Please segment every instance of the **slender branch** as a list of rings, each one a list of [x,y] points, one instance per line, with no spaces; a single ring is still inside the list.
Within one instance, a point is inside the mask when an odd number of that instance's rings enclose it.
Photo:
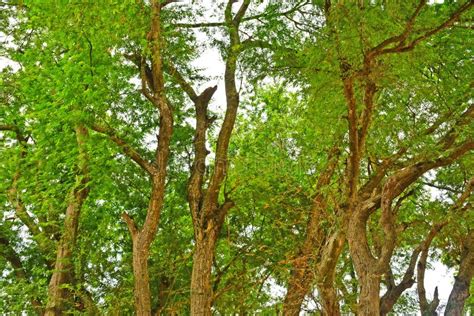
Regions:
[[[193,88],[186,80],[177,69],[172,62],[168,62],[167,66],[169,74],[173,77],[193,102],[197,102],[196,101],[198,97],[197,94]]]
[[[138,229],[133,219],[125,212],[121,215],[122,218],[126,223],[130,233],[133,239],[137,235],[138,231]]]
[[[388,38],[370,50],[368,55],[373,55],[378,53],[384,48],[389,45],[397,42],[401,43],[407,39],[411,32],[413,28],[416,19],[425,5],[426,5],[426,0],[420,0],[420,1],[415,11],[408,21],[402,34]]]
[[[417,289],[419,301],[420,309],[423,315],[431,315],[436,309],[439,303],[438,295],[438,291],[437,287],[435,288],[433,301],[429,303],[426,297],[426,292],[424,284],[424,279],[427,261],[429,248],[434,238],[442,228],[448,222],[444,222],[434,226],[431,230],[429,234],[423,243],[421,247],[421,256],[418,262],[417,269]]]
[[[262,13],[247,17],[242,17],[240,22],[245,22],[249,21],[256,20],[267,17],[287,16],[297,11],[304,6],[310,3],[309,1],[302,1],[286,11],[270,14]],[[226,22],[223,21],[219,22],[208,22],[186,23],[177,23],[173,24],[174,27],[191,28],[199,28],[220,27],[224,27],[226,24]]]
[[[95,131],[105,135],[120,147],[124,153],[126,155],[140,166],[144,170],[150,175],[154,175],[156,172],[156,168],[153,164],[149,162],[140,155],[137,150],[136,150],[124,140],[120,137],[117,134],[114,130],[108,127],[97,124],[94,124],[90,127]]]
[[[474,5],[474,1],[469,0],[451,15],[451,17],[443,23],[431,30],[419,36],[406,45],[403,45],[403,42],[400,42],[400,44],[392,48],[388,48],[377,51],[374,55],[379,55],[391,53],[398,53],[410,51],[414,49],[416,45],[432,36],[445,29],[453,25],[455,21],[457,21],[460,17],[460,16]]]

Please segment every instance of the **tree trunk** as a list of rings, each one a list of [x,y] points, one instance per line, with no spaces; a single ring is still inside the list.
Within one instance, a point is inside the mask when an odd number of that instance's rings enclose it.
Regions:
[[[71,258],[73,251],[78,223],[79,211],[73,204],[68,206],[66,213],[65,226],[63,236],[58,246],[56,261],[53,273],[49,284],[48,295],[48,302],[45,316],[61,315],[68,308],[67,304],[71,294],[69,289],[64,286],[71,285],[73,268]]]
[[[377,273],[377,261],[373,256],[369,248],[366,233],[366,229],[365,225],[367,221],[368,214],[360,214],[353,214],[348,225],[347,236],[350,252],[359,283],[360,287],[358,306],[358,315],[363,316],[367,316],[380,315],[380,289],[381,273]]]
[[[307,266],[306,262],[301,262],[307,260],[304,258],[300,259],[294,263],[285,298],[283,305],[283,314],[286,316],[295,316],[299,315],[303,301],[305,297],[310,291],[315,278],[314,274],[315,272]]]
[[[334,281],[330,285],[326,286],[317,286],[320,294],[322,306],[322,316],[341,316],[340,309],[336,291],[334,287]]]
[[[46,316],[63,315],[64,311],[68,308],[67,304],[71,294],[70,290],[67,286],[72,286],[73,276],[73,270],[72,257],[76,242],[80,214],[83,203],[88,196],[89,190],[87,186],[88,182],[88,159],[85,150],[85,139],[88,135],[88,131],[85,127],[81,126],[75,128],[77,141],[79,149],[79,161],[78,165],[81,179],[75,186],[70,197],[71,200],[66,210],[63,233],[58,245],[54,270],[49,284],[48,293],[48,301],[45,313]]]
[[[212,284],[211,286],[212,268],[217,237],[217,234],[210,232],[210,234],[197,239],[193,259],[193,264],[191,284],[191,315],[209,316],[212,315],[211,309],[213,297]]]
[[[471,230],[463,243],[463,252],[458,275],[456,276],[454,285],[449,297],[445,312],[445,316],[461,316],[463,312],[465,301],[470,295],[469,290],[470,284],[474,274],[474,230]]]
[[[464,307],[465,300],[470,296],[469,289],[470,285],[470,281],[469,281],[458,276],[455,281],[454,285],[449,297],[445,312],[445,316],[462,316]]]
[[[133,264],[134,286],[134,295],[136,315],[139,316],[147,316],[151,315],[151,297],[149,283],[148,263],[149,251],[148,246],[144,245],[144,242],[139,238],[134,238],[133,243]]]
[[[369,272],[365,275],[359,276],[360,288],[359,302],[358,309],[358,315],[368,315],[366,316],[375,315],[380,315],[379,292],[380,294],[380,276]]]

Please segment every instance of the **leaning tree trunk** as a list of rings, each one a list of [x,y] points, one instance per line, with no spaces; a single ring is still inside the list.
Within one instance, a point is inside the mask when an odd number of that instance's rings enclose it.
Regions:
[[[75,129],[79,151],[79,167],[81,180],[74,188],[71,195],[69,204],[66,210],[64,225],[64,230],[58,245],[56,259],[53,273],[49,284],[48,293],[48,301],[45,313],[46,316],[63,315],[67,307],[67,303],[71,295],[70,290],[66,285],[72,285],[73,277],[73,269],[72,258],[76,242],[80,214],[82,206],[88,195],[89,191],[87,185],[89,181],[87,163],[87,154],[85,150],[85,139],[88,135],[88,131],[85,127],[81,126]]]
[[[470,296],[469,289],[474,273],[474,230],[471,230],[463,244],[464,250],[462,256],[458,275],[456,276],[454,285],[449,297],[445,312],[445,316],[459,316],[463,315],[464,306],[466,299]]]
[[[337,261],[339,255],[333,254],[334,238],[327,238],[325,233],[321,228],[321,222],[326,213],[327,204],[323,189],[329,184],[332,176],[337,165],[338,148],[336,145],[329,153],[328,158],[329,162],[325,171],[320,174],[316,186],[316,194],[313,200],[310,214],[306,229],[306,237],[293,264],[286,294],[283,305],[283,311],[284,315],[299,315],[305,296],[311,291],[318,274],[321,275],[317,268],[318,257],[324,257],[319,259],[322,264],[329,268],[327,264],[333,260]],[[332,291],[328,287],[334,288],[334,284],[329,285],[329,280],[322,283],[324,295],[327,294],[327,299],[322,299],[328,303],[328,308],[332,309],[333,304],[328,301],[333,300],[329,297]],[[327,254],[337,256],[334,258],[327,258]],[[324,249],[320,249],[322,244]],[[323,245],[326,241],[330,242]]]

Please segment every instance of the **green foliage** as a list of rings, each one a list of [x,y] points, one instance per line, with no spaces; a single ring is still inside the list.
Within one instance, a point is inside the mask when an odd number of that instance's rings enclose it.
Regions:
[[[34,301],[46,307],[48,287],[56,257],[56,248],[64,230],[65,211],[79,180],[80,152],[74,128],[84,125],[90,133],[85,143],[90,193],[81,209],[76,246],[73,255],[75,308],[70,314],[87,314],[81,296],[88,295],[101,314],[133,314],[132,240],[121,215],[127,212],[140,227],[144,224],[152,188],[148,175],[123,151],[130,146],[148,161],[154,160],[160,122],[157,108],[142,95],[139,67],[151,54],[147,39],[150,23],[149,1],[21,1],[0,3],[0,55],[19,66],[2,68],[0,80],[0,312],[5,315],[34,314]],[[273,314],[282,307],[282,298],[274,294],[278,285],[286,289],[296,259],[304,242],[314,197],[321,193],[327,203],[319,227],[326,235],[345,228],[347,162],[350,157],[346,106],[340,62],[351,64],[350,75],[362,70],[368,51],[388,37],[403,33],[416,6],[414,1],[376,1],[333,4],[328,20],[323,1],[252,1],[241,27],[242,42],[232,49],[243,51],[238,61],[238,79],[242,80],[239,113],[229,149],[229,166],[222,195],[229,195],[234,202],[220,233],[213,267],[214,307],[215,314]],[[459,125],[463,113],[472,108],[473,38],[468,29],[474,13],[469,9],[455,25],[432,35],[407,52],[382,55],[377,60],[372,76],[377,85],[374,110],[364,151],[361,155],[360,188],[387,159],[403,149],[403,155],[383,174],[389,176],[417,159],[435,161],[452,153],[440,139],[453,134],[458,145],[473,139],[472,112],[466,125]],[[208,50],[217,50],[224,60],[229,56],[228,25],[189,27],[179,25],[223,20],[224,1],[220,1],[214,6],[194,1],[190,4],[173,3],[163,9],[162,20],[166,97],[174,110],[174,124],[164,206],[149,260],[150,283],[153,309],[163,308],[163,313],[189,314],[190,283],[195,235],[187,199],[187,185],[192,165],[195,114],[193,105],[169,69],[172,63],[197,91],[217,79],[206,75],[197,61]],[[430,259],[458,269],[463,240],[474,225],[471,195],[459,209],[454,206],[474,171],[472,151],[449,165],[423,175],[403,193],[395,222],[401,228],[390,264],[396,283],[402,279],[412,253],[435,223],[448,222],[433,242]],[[343,313],[353,313],[358,299],[359,280],[355,274],[349,248],[345,247],[337,263],[335,284]],[[406,43],[448,19],[460,5],[447,0],[441,4],[427,5],[421,12]],[[367,224],[369,248],[376,255],[384,240],[379,211],[374,209]],[[217,120],[208,130],[209,162],[215,153],[214,145],[222,118],[220,98],[210,103]],[[400,298],[392,313],[405,314],[417,312],[416,292],[409,291]],[[333,173],[327,186],[317,187],[318,178],[329,166],[332,148],[339,148]],[[355,98],[358,112],[364,111],[364,81],[355,82]],[[128,146],[121,146],[94,128],[98,125],[108,128]],[[316,308],[307,302],[311,312],[319,313],[321,301],[311,284]],[[205,170],[204,190],[208,184],[212,167]],[[19,259],[22,268],[16,270],[12,254]],[[472,297],[467,300],[466,309],[474,310]],[[433,133],[424,132],[439,121]],[[217,77],[219,88],[225,84]],[[23,206],[26,216],[18,210]]]

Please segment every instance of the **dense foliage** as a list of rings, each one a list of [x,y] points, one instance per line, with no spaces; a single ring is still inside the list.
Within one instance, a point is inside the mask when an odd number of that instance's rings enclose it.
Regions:
[[[0,310],[2,315],[134,315],[293,315],[390,314],[457,315],[474,310],[470,289],[474,288],[474,219],[473,215],[474,161],[473,37],[474,1],[322,1],[312,0],[140,1],[7,1],[0,2]],[[434,267],[448,267],[455,275],[441,279],[443,289],[429,287],[425,276]],[[440,289],[449,292],[449,297],[439,297]]]

